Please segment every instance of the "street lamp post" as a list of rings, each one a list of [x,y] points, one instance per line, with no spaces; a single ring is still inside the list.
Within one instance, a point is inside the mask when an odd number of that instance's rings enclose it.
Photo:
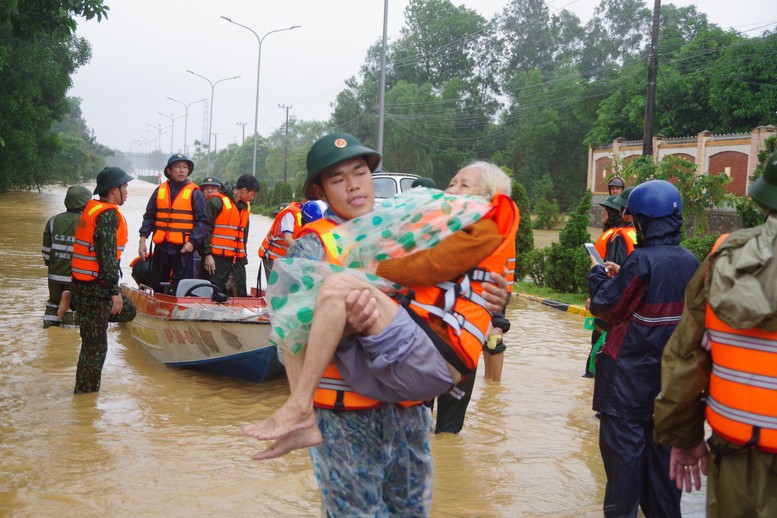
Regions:
[[[158,145],[157,143],[157,139],[155,138],[154,144],[161,152],[161,140],[162,128],[161,124],[158,124],[158,126],[153,125],[148,123],[146,123],[146,125],[158,131]],[[148,131],[150,130],[145,130]]]
[[[172,155],[174,151],[174,121],[184,116],[179,116],[167,115],[161,112],[157,112],[157,114],[161,115],[171,120],[171,143],[170,154]]]
[[[191,102],[187,104],[181,101],[168,96],[167,99],[178,103],[185,107],[185,122],[184,137],[183,154],[188,157],[187,139],[188,117],[188,110],[191,105],[197,103],[204,102],[208,99],[202,99]]]
[[[224,81],[240,78],[240,76],[235,76],[218,80],[214,83],[206,77],[187,69],[188,72],[207,81],[211,87],[211,96],[209,109],[210,109],[208,133],[208,140],[207,171],[210,175],[211,165],[211,147],[210,145],[212,129],[213,107],[214,91],[217,84]]]
[[[258,132],[258,107],[259,95],[260,73],[261,59],[262,43],[267,36],[273,33],[282,32],[302,27],[297,25],[275,30],[272,30],[266,33],[261,37],[252,29],[246,26],[232,20],[224,16],[220,17],[231,23],[250,31],[256,38],[258,42],[257,78],[256,83],[255,117],[254,129],[253,148],[252,176],[256,177],[257,138]]]

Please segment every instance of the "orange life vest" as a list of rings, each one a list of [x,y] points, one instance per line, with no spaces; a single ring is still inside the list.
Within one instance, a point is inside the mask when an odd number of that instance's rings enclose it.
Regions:
[[[491,315],[485,307],[485,300],[481,297],[483,281],[490,281],[490,272],[502,274],[505,267],[509,269],[508,289],[512,288],[515,253],[515,237],[520,217],[518,209],[509,197],[499,194],[492,199],[493,209],[485,216],[494,219],[504,239],[493,253],[475,268],[460,277],[457,282],[446,282],[437,286],[413,288],[414,297],[410,303],[410,308],[426,320],[431,315],[439,316],[448,327],[453,357],[447,355],[446,360],[463,373],[471,372],[477,364],[482,348],[491,325]],[[333,363],[327,367],[314,397],[314,405],[325,408],[359,409],[376,407],[381,402],[352,392]],[[337,224],[330,220],[323,218],[305,225],[301,235],[314,233],[318,235],[325,248],[329,262],[340,265],[339,253],[332,231]],[[402,402],[405,407],[419,402]]]
[[[95,243],[94,239],[96,219],[99,215],[108,210],[115,210],[118,215],[119,224],[116,237],[117,255],[116,269],[128,239],[128,230],[126,221],[118,206],[104,201],[90,200],[85,207],[80,218],[76,229],[72,260],[72,275],[74,279],[86,282],[95,280],[100,271],[95,250]]]
[[[211,238],[212,255],[217,255],[241,259],[246,257],[244,238],[250,212],[250,204],[247,210],[241,210],[228,196],[218,193],[213,196],[218,196],[222,201],[222,210],[213,223],[213,232]]]
[[[708,305],[706,312],[706,326],[713,363],[706,408],[706,418],[716,434],[728,441],[748,447],[753,446],[772,453],[777,453],[777,332],[769,332],[756,329],[733,329],[718,318]],[[723,234],[718,240],[712,250],[716,250],[727,235]]]
[[[193,192],[200,188],[191,182],[185,184],[174,200],[170,200],[170,184],[167,180],[158,187],[156,202],[157,208],[153,242],[157,244],[167,242],[178,245],[182,245],[189,241],[189,237],[194,227],[194,215],[192,203]]]
[[[615,228],[611,228],[601,234],[594,244],[595,247],[600,256],[600,257],[604,258],[606,254],[606,246],[608,242],[613,235]]]
[[[333,361],[326,367],[315,393],[313,402],[316,407],[337,410],[363,410],[377,407],[384,404],[380,401],[357,393],[345,381]],[[342,265],[332,231],[338,224],[326,218],[322,218],[313,222],[306,224],[299,236],[310,233],[317,235],[323,244],[329,263]],[[411,406],[421,404],[421,402],[399,402],[399,406]]]
[[[501,274],[506,266],[511,273],[515,263],[515,237],[520,219],[519,209],[510,198],[503,194],[496,194],[491,200],[492,208],[484,217],[491,219],[497,224],[499,232],[503,237],[502,241],[492,253],[471,270],[460,276],[458,280],[441,283],[435,286],[409,287],[412,293],[409,307],[428,322],[431,315],[441,319],[446,325],[455,356],[459,360],[458,364],[454,358],[443,353],[447,361],[462,374],[469,374],[477,366],[483,345],[491,328],[491,314],[486,308],[486,301],[482,296],[484,282],[491,282],[491,272]],[[512,272],[508,277],[508,290],[512,289]]]
[[[637,242],[637,236],[635,228],[630,225],[629,226],[617,227],[613,228],[613,233],[608,241],[608,243],[613,241],[617,236],[621,236],[624,242],[626,249],[626,255],[629,255],[634,249]],[[606,254],[601,257],[605,257]],[[605,251],[606,253],[606,246]]]
[[[261,259],[266,256],[270,259],[274,260],[285,257],[288,251],[289,246],[285,241],[281,227],[281,222],[286,214],[291,213],[294,215],[294,230],[292,235],[295,240],[299,236],[302,226],[301,204],[298,202],[292,202],[277,215],[271,227],[259,248],[258,254]]]

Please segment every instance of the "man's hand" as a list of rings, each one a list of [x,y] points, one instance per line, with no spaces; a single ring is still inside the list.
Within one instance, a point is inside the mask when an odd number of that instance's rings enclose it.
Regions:
[[[616,263],[609,261],[604,262],[605,271],[607,274],[608,278],[611,278],[615,276],[618,272],[621,266]]]
[[[115,315],[120,313],[123,307],[123,299],[120,293],[117,295],[112,295],[111,298],[112,301],[111,314]]]
[[[703,441],[695,447],[691,449],[681,449],[673,446],[671,450],[669,471],[670,479],[675,480],[678,489],[682,490],[684,484],[686,492],[691,493],[693,486],[698,491],[701,487],[701,474],[707,475],[707,468],[708,452],[706,443]]]
[[[215,260],[212,255],[206,255],[203,260],[203,265],[206,272],[210,275],[212,275],[215,271],[216,267],[215,266]]]
[[[141,261],[145,261],[147,252],[146,245],[146,237],[140,236],[139,240],[138,255]]]
[[[366,289],[361,290],[354,290],[349,293],[345,300],[347,329],[345,333],[350,334],[358,333],[364,334],[377,322],[379,315],[377,308],[377,299]]]
[[[190,253],[194,251],[194,245],[190,242],[192,241],[187,241],[182,247],[180,250],[181,253]]]
[[[494,283],[484,282],[483,285],[484,290],[482,294],[486,302],[486,309],[492,313],[499,313],[503,311],[507,303],[508,284],[505,277],[507,272],[505,271],[504,276],[491,272],[491,277]]]

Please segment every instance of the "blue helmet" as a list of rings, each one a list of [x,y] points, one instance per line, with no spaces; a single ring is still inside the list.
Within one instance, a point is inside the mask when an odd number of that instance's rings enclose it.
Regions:
[[[680,195],[675,186],[664,180],[652,180],[643,183],[635,187],[628,198],[626,213],[634,215],[642,215],[653,218],[663,217],[673,214],[682,214],[682,204]]]
[[[324,213],[327,209],[326,203],[320,200],[312,200],[303,204],[301,211],[302,219],[305,224],[315,221],[323,217]]]

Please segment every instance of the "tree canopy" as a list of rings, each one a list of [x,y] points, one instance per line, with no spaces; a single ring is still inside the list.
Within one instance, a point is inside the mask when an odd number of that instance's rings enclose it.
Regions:
[[[0,7],[0,105],[0,192],[13,188],[29,188],[56,181],[75,181],[84,177],[84,164],[96,158],[95,149],[84,128],[74,132],[53,130],[53,125],[71,113],[75,106],[65,96],[72,83],[71,78],[76,69],[89,61],[92,52],[87,41],[74,35],[76,16],[103,19],[108,9],[101,0],[8,0]],[[80,108],[76,118],[80,119]]]
[[[600,0],[591,20],[584,24],[572,12],[550,8],[544,0],[512,0],[490,19],[449,0],[409,0],[405,10],[405,24],[387,48],[383,169],[430,176],[444,186],[460,167],[475,159],[488,159],[512,171],[515,180],[524,186],[531,204],[559,205],[562,210],[572,210],[585,191],[588,146],[607,144],[616,138],[642,139],[651,12],[642,0]],[[51,127],[73,108],[64,98],[74,70],[89,59],[89,44],[73,34],[75,16],[102,19],[108,12],[101,0],[9,0],[0,11],[0,113],[0,190],[66,180],[46,167],[56,157],[58,168],[74,162],[88,148],[99,157],[109,153],[90,140],[87,132],[65,135]],[[762,34],[750,36],[713,25],[696,7],[661,6],[659,52],[654,133],[669,136],[695,135],[704,130],[720,133],[749,132],[753,127],[777,123],[777,34],[773,26]],[[257,173],[269,190],[285,178],[294,196],[305,175],[305,153],[318,137],[333,130],[352,133],[367,145],[375,146],[381,43],[377,37],[356,77],[345,78],[345,87],[337,96],[328,121],[289,120],[288,139],[284,127],[258,142]],[[250,170],[254,142],[248,138],[244,144],[229,146],[211,154],[212,174],[231,180]],[[199,171],[204,171],[208,149],[200,144],[192,155]],[[84,173],[74,167],[67,179]],[[136,153],[133,159],[151,162]]]

